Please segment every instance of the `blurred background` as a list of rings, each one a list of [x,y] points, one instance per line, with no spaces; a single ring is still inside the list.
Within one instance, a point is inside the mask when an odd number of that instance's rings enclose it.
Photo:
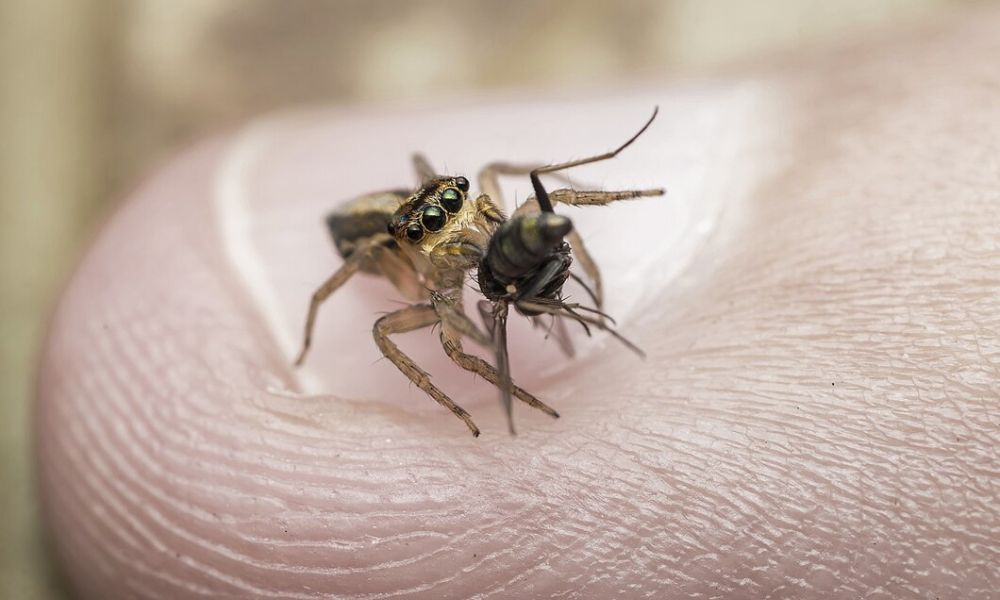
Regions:
[[[436,99],[497,91],[589,89],[715,71],[738,62],[765,61],[767,56],[885,36],[895,31],[934,25],[970,0],[617,0],[455,0],[0,0],[0,445],[0,599],[66,598],[53,568],[46,562],[33,493],[30,454],[30,406],[36,358],[55,295],[102,219],[120,198],[156,165],[187,144],[266,111],[292,104],[434,103]]]

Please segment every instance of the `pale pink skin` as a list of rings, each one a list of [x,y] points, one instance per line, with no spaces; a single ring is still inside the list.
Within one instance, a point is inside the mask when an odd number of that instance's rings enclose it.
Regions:
[[[85,597],[504,598],[988,598],[1000,585],[997,407],[1000,387],[1000,21],[995,11],[905,40],[707,82],[641,90],[615,97],[467,105],[436,110],[296,114],[201,146],[154,176],[109,223],[69,284],[53,322],[40,377],[37,429],[40,484],[54,549],[73,586]],[[514,333],[515,378],[563,413],[558,421],[517,405],[518,437],[509,438],[495,389],[449,365],[428,331],[407,335],[403,343],[484,429],[479,440],[381,359],[369,334],[378,312],[400,306],[386,282],[359,277],[331,299],[320,318],[315,351],[301,375],[290,366],[310,292],[338,263],[319,218],[338,201],[364,191],[411,184],[407,154],[422,149],[445,173],[469,173],[489,159],[557,160],[605,150],[632,133],[655,102],[662,106],[657,124],[619,160],[587,171],[581,179],[610,187],[665,185],[669,196],[621,207],[569,211],[606,267],[610,310],[649,357],[641,362],[605,336],[575,337],[581,355],[569,363],[523,325]],[[701,207],[712,196],[723,210],[713,235],[672,255],[671,240],[631,233],[666,207]],[[738,174],[745,183],[717,186]]]

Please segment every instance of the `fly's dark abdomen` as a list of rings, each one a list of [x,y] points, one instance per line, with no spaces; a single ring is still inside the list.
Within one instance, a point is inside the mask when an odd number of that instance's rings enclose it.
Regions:
[[[487,251],[480,263],[478,274],[478,283],[483,294],[490,300],[506,299],[517,300],[524,299],[528,296],[539,298],[557,298],[561,293],[562,287],[569,275],[569,267],[572,261],[569,246],[563,239],[572,229],[572,222],[566,217],[550,213],[533,213],[512,218],[501,225],[491,238]]]

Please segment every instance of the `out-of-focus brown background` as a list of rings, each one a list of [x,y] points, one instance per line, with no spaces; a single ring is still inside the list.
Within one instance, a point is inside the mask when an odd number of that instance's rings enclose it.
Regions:
[[[657,80],[786,51],[883,35],[945,19],[963,0],[758,0],[754,3],[722,0],[555,0],[544,2],[523,0],[415,1],[387,0],[0,0],[0,373],[0,598],[64,598],[57,576],[45,560],[32,484],[30,452],[30,407],[34,361],[55,294],[99,222],[119,198],[158,162],[198,137],[224,129],[257,113],[294,103],[432,102],[435,97],[513,89],[591,89],[623,82]]]

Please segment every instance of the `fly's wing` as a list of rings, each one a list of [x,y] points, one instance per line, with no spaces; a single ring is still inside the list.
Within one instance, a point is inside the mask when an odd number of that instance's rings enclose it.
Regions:
[[[497,370],[499,374],[499,384],[502,402],[508,421],[510,434],[514,436],[515,432],[512,417],[512,381],[507,344],[507,322],[508,306],[507,302],[502,300],[494,303],[492,315],[492,329],[497,359]]]
[[[502,404],[508,419],[509,430],[511,434],[515,434],[512,417],[512,381],[507,344],[507,323],[508,305],[506,301],[500,300],[495,303],[485,300],[480,300],[477,304],[477,309],[487,331],[491,334],[497,359],[496,366],[499,376],[498,386],[501,392]]]

